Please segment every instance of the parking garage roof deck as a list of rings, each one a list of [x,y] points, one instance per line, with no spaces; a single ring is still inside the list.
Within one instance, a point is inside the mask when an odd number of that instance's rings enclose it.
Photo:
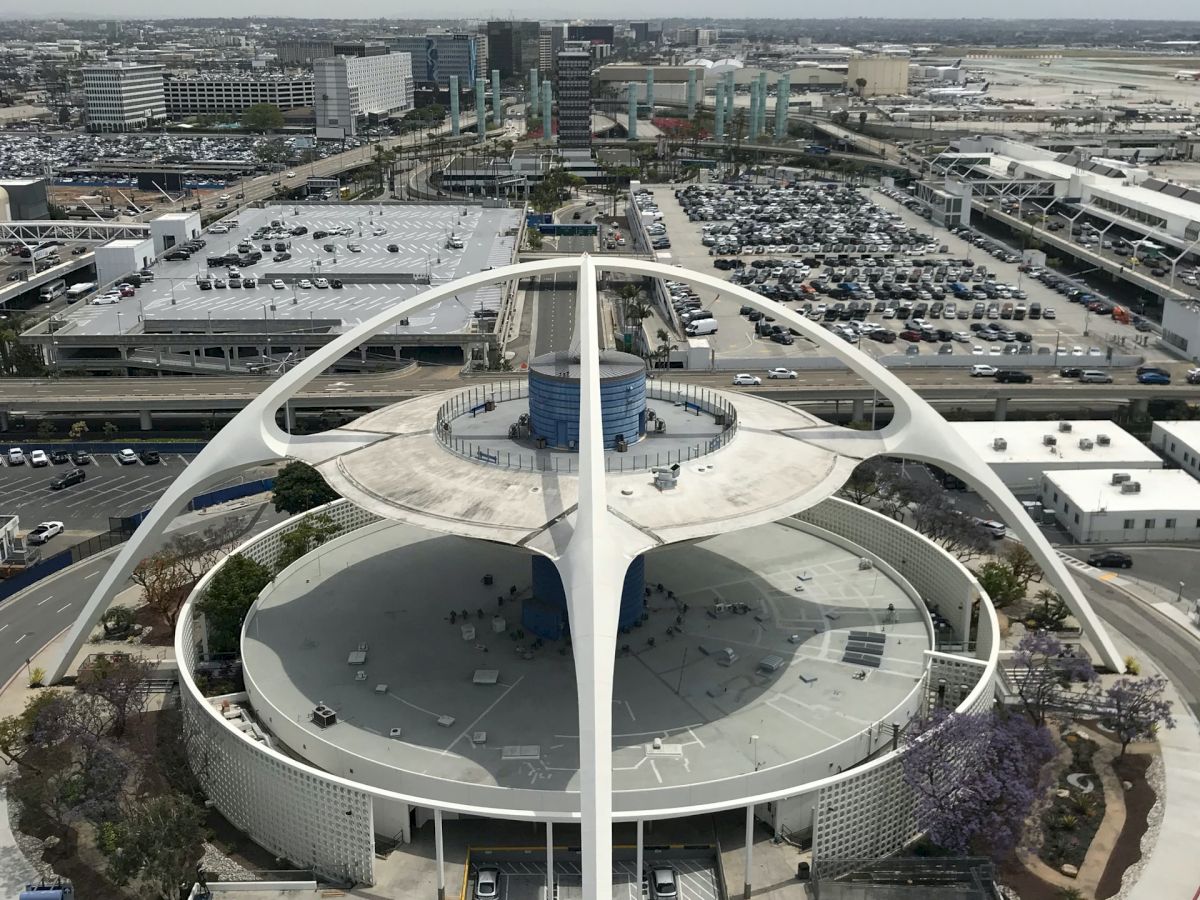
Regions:
[[[112,335],[142,330],[142,320],[246,320],[248,332],[266,318],[306,323],[314,319],[341,320],[339,331],[346,331],[400,301],[408,299],[425,289],[423,284],[391,282],[404,275],[429,276],[434,285],[513,262],[521,213],[515,209],[457,205],[365,204],[305,205],[239,209],[239,227],[226,234],[204,234],[207,245],[185,262],[160,260],[154,267],[155,280],[138,288],[136,295],[109,306],[79,305],[66,314],[71,335]],[[208,270],[205,259],[235,251],[237,244],[274,219],[283,219],[289,227],[306,226],[309,234],[289,238],[292,259],[276,263],[266,251],[261,262],[244,270],[258,279],[257,287],[200,291],[197,275],[225,276],[225,268]],[[388,332],[448,334],[466,332],[476,310],[498,307],[503,286],[493,285],[441,301],[411,316],[409,326],[397,325]],[[299,279],[343,279],[344,287],[338,290],[294,287]],[[313,231],[352,226],[355,234],[313,240]],[[463,249],[447,249],[446,242],[451,233],[462,241]],[[270,281],[278,276],[288,285],[283,289],[272,289]],[[361,246],[361,252],[348,252],[350,242]],[[325,244],[334,244],[337,253],[324,252]],[[389,243],[398,246],[398,252],[387,252]],[[385,233],[373,235],[375,225]],[[254,241],[258,250],[265,241]]]

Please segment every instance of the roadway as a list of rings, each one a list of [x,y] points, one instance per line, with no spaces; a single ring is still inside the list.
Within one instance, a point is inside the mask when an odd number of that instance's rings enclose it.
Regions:
[[[568,350],[574,333],[577,278],[564,272],[541,277],[538,290],[531,292],[536,299],[533,322],[532,342],[535,356],[558,350]]]

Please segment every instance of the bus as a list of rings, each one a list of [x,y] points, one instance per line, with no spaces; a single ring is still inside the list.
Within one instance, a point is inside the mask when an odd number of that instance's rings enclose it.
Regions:
[[[67,287],[65,280],[60,278],[44,284],[39,288],[39,300],[44,303],[49,302],[66,293]]]
[[[93,283],[81,283],[70,286],[66,292],[68,303],[73,303],[90,293],[95,289],[96,285]]]

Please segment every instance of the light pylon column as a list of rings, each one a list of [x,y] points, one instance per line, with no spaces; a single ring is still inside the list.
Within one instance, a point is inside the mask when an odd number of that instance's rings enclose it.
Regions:
[[[476,127],[477,133],[477,142],[481,143],[485,140],[487,128],[486,125],[486,81],[482,78],[477,78],[475,84]]]
[[[491,73],[492,91],[492,119],[494,124],[498,126],[502,124],[503,116],[503,110],[501,101],[500,76],[500,69],[492,69]]]
[[[445,900],[445,876],[443,830],[443,818],[441,809],[435,808],[434,813],[435,837],[435,854],[437,870],[437,900]]]
[[[459,77],[452,74],[449,78],[449,96],[451,124],[451,135],[455,137],[460,135]]]
[[[714,113],[714,140],[719,142],[724,140],[725,132],[725,84],[719,80],[715,86]]]
[[[774,136],[777,141],[785,139],[787,135],[787,118],[790,95],[790,75],[784,74],[779,76],[777,83],[777,88],[775,110]]]
[[[627,136],[630,141],[637,140],[637,110],[638,106],[637,87],[635,83],[627,83],[628,105],[628,114]]]
[[[541,85],[542,105],[543,139],[548,142],[552,136],[552,89],[551,84],[547,81],[543,81]]]
[[[687,116],[689,120],[694,119],[696,110],[696,69],[690,68],[688,72],[687,95]]]

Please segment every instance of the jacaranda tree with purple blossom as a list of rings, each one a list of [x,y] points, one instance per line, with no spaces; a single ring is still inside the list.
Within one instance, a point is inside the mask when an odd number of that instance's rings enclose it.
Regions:
[[[1055,698],[1073,683],[1093,683],[1097,676],[1088,658],[1069,649],[1050,632],[1038,631],[1027,633],[1018,644],[1012,658],[1010,672],[1024,711],[1035,726],[1045,725],[1047,712]]]
[[[1121,745],[1121,757],[1125,755],[1128,745],[1133,741],[1152,737],[1160,725],[1170,729],[1176,727],[1171,711],[1173,703],[1163,698],[1168,682],[1162,674],[1139,678],[1122,678],[1111,685],[1103,694],[1110,707],[1110,712],[1105,717],[1105,724],[1112,728]]]
[[[1036,800],[1046,789],[1041,770],[1055,753],[1049,731],[1022,716],[994,713],[964,714],[943,711],[910,726],[904,737],[906,752],[902,755],[903,779],[913,792],[918,827],[938,846],[953,853],[975,852],[999,861],[1008,857],[1018,845],[1026,818]]]

